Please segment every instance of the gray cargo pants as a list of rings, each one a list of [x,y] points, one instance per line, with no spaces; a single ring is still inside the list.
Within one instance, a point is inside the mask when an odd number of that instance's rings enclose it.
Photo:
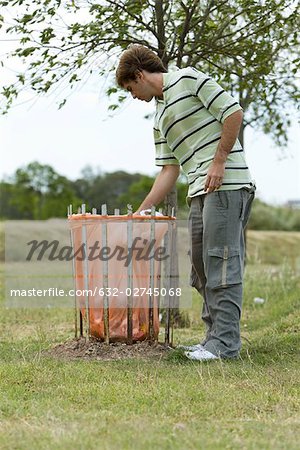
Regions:
[[[203,344],[206,350],[220,357],[229,358],[238,356],[241,347],[240,330],[240,322],[242,303],[244,258],[245,253],[244,230],[248,220],[255,189],[244,189],[225,191],[218,191],[191,198],[189,219],[190,253],[192,265],[191,280],[191,285],[196,288],[203,298],[202,318],[206,325],[207,331],[206,338]]]

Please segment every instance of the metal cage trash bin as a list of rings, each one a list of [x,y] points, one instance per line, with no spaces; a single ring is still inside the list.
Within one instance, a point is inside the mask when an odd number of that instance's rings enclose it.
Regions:
[[[170,345],[170,328],[172,324],[172,308],[174,293],[171,289],[172,268],[171,257],[176,218],[172,214],[165,216],[157,216],[153,207],[150,215],[134,216],[130,207],[127,215],[120,215],[117,209],[114,215],[108,215],[106,205],[103,204],[99,215],[94,207],[92,213],[86,213],[84,204],[76,215],[72,213],[72,205],[68,209],[68,217],[73,255],[73,266],[75,301],[75,336],[94,337],[107,343],[119,341],[131,344],[137,341],[157,341],[160,327],[160,307],[165,308],[165,343]]]

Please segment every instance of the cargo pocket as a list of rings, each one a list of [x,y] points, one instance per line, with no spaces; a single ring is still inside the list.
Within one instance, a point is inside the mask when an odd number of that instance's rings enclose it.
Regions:
[[[214,289],[221,287],[226,287],[231,285],[240,284],[242,281],[243,271],[241,261],[240,252],[238,248],[227,246],[224,247],[208,249],[207,263],[206,265],[207,287]]]

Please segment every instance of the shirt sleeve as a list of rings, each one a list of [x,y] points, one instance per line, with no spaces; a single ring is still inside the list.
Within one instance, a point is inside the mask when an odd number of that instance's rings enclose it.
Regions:
[[[162,135],[159,130],[155,128],[153,129],[154,133],[155,153],[156,154],[155,158],[155,162],[156,166],[173,165],[179,165],[179,162],[172,151],[169,147],[167,143],[167,141]]]
[[[242,109],[238,102],[229,94],[215,81],[211,78],[203,73],[199,72],[197,80],[195,84],[195,95],[198,97],[205,107],[219,122],[224,123],[224,121],[228,116],[237,111]]]

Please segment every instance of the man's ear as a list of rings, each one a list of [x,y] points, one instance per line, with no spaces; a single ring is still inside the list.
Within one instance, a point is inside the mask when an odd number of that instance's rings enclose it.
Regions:
[[[143,74],[140,70],[136,70],[135,75],[135,81],[137,81],[143,78]]]

